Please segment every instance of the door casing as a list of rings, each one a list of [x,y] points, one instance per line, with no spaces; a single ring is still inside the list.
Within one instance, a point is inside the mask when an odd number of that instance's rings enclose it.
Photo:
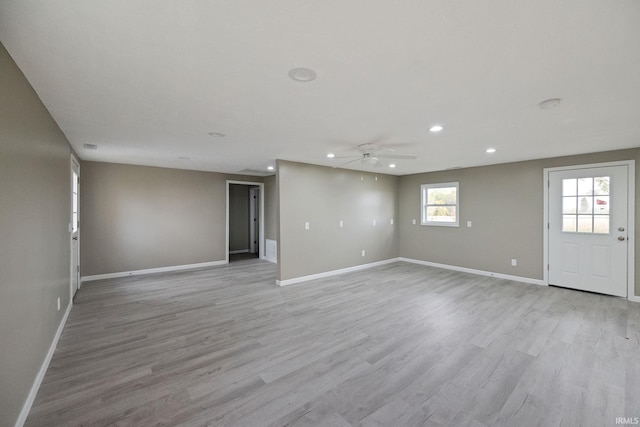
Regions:
[[[544,235],[543,240],[543,280],[546,285],[549,285],[549,230],[548,226],[549,222],[549,173],[556,171],[565,171],[578,169],[593,168],[616,166],[628,166],[627,198],[628,202],[628,240],[627,261],[627,298],[632,301],[640,302],[640,296],[635,296],[635,160],[628,160],[626,161],[620,161],[601,163],[576,165],[548,168],[543,169],[543,231]]]

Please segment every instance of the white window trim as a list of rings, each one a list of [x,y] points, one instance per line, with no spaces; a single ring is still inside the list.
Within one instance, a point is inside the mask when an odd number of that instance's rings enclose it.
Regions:
[[[420,197],[421,203],[421,225],[451,227],[459,227],[460,219],[460,201],[459,182],[448,182],[444,183],[422,184]],[[456,187],[456,222],[436,221],[428,221],[426,218],[426,194],[428,189],[443,188],[448,187]]]

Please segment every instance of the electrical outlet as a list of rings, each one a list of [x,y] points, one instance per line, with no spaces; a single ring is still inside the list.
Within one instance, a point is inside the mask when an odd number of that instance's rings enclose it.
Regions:
[[[412,224],[415,225],[416,225],[416,219],[412,219]]]
[[[472,227],[472,221],[467,221],[467,227],[470,228]]]
[[[376,221],[377,220],[373,219],[372,224],[374,227],[376,225]]]
[[[394,223],[393,217],[391,220],[390,218],[390,225],[393,225]]]
[[[305,222],[305,230],[309,230],[310,228],[310,224],[309,222]]]
[[[366,256],[365,255],[365,251],[363,248],[362,253],[362,257]]]
[[[339,227],[342,228],[343,226],[344,225],[342,220],[340,220],[339,223]]]
[[[517,267],[517,259],[511,259],[511,265],[515,267],[516,265]]]
[[[57,310],[59,311],[61,307],[61,303],[60,298],[59,296],[57,299]]]

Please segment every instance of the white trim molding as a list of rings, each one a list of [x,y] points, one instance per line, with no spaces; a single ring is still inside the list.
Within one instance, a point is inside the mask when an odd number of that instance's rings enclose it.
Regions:
[[[35,379],[25,402],[21,410],[15,425],[15,427],[21,427],[24,425],[46,373],[64,328],[72,307],[72,301],[71,299],[55,334],[49,349]]]
[[[543,280],[505,274],[492,272],[481,270],[438,263],[408,258],[401,257],[397,260],[405,262],[451,270],[469,273],[483,276],[492,277],[514,281],[544,286],[548,284]]]
[[[285,280],[276,280],[276,284],[280,286],[285,286],[317,279],[323,278],[354,272],[399,261],[398,257],[371,263],[359,265],[351,267],[314,274]]]
[[[85,282],[106,279],[148,274],[179,271],[223,265],[228,264],[228,260],[220,260],[216,261],[192,264],[173,266],[147,269],[131,271],[119,272],[95,275],[87,276],[83,276],[81,280]]]
[[[624,160],[602,163],[573,165],[547,168],[543,168],[543,277],[545,284],[548,284],[549,245],[549,230],[547,225],[549,221],[548,205],[549,194],[548,185],[550,172],[568,170],[617,166],[627,166],[628,170],[628,188],[627,186],[628,198],[627,202],[628,210],[628,215],[627,230],[628,236],[627,285],[627,300],[635,302],[640,302],[640,295],[635,296],[635,196],[635,181],[636,177],[635,166],[635,160]]]

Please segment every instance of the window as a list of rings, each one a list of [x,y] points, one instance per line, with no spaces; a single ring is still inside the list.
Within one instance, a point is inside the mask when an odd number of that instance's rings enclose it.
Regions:
[[[567,179],[563,179],[562,194],[562,212],[563,218],[562,232],[576,233],[609,234],[610,226],[610,213],[609,209],[610,203],[610,176],[590,177]]]
[[[459,182],[448,182],[450,183],[424,184],[421,187],[422,211],[422,216],[421,225],[427,225],[446,226],[459,227]]]

